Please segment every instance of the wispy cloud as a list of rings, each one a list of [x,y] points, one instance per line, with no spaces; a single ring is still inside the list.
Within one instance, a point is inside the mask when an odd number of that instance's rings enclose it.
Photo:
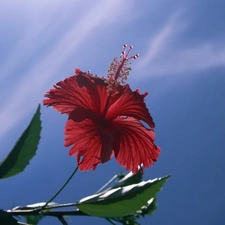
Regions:
[[[170,46],[169,42],[175,38],[179,32],[180,33],[186,26],[186,24],[179,24],[179,18],[180,18],[182,14],[182,10],[178,10],[170,16],[164,26],[157,32],[155,36],[151,37],[149,41],[147,42],[149,43],[146,51],[139,63],[140,66],[144,66],[148,64],[153,62],[155,59],[160,57],[164,52],[168,51],[168,47]]]
[[[107,26],[113,27],[113,23],[118,23],[123,17],[124,14],[130,7],[121,7],[122,2],[118,0],[110,2],[102,0],[97,3],[99,4],[94,4],[91,10],[81,15],[67,30],[54,48],[48,51],[43,52],[41,56],[36,62],[30,66],[20,79],[15,83],[13,83],[4,91],[8,93],[8,98],[0,102],[2,109],[0,112],[0,125],[1,123],[0,137],[2,137],[18,123],[23,118],[31,113],[31,110],[35,108],[45,92],[52,84],[53,76],[58,76],[60,70],[75,51],[85,46],[85,40],[90,39],[90,35],[95,35],[95,30],[100,24],[103,29]],[[31,34],[28,39],[26,35],[20,43],[20,48],[22,49],[27,39],[34,42],[39,38],[45,28],[41,27],[36,34]],[[23,63],[23,59],[19,60],[24,55],[18,52],[14,66]],[[2,69],[9,73],[9,68],[6,62],[6,67]],[[33,51],[28,51],[25,58],[33,54]],[[107,15],[113,13],[113,19]]]
[[[181,10],[179,10],[172,15],[165,24],[158,32],[155,36],[149,38],[149,45],[144,53],[138,62],[134,64],[135,69],[143,72],[141,73],[143,77],[147,78],[147,76],[157,76],[161,75],[163,76],[181,74],[188,74],[188,72],[195,72],[213,67],[220,66],[225,66],[225,46],[218,46],[215,40],[206,42],[205,43],[204,39],[200,40],[198,45],[192,46],[194,47],[177,45],[180,42],[179,37],[180,34],[184,33],[191,24],[191,18],[185,17],[185,13]],[[146,73],[143,71],[149,71]],[[133,79],[137,79],[135,76]]]
[[[214,67],[221,66],[225,67],[225,47],[220,49],[219,49],[211,43],[209,43],[193,48],[187,48],[183,49],[180,51],[173,51],[173,55],[172,56],[159,62],[156,62],[149,65],[150,71],[151,74],[156,75],[166,75],[187,74],[191,72],[197,72],[201,70],[205,70]]]
[[[0,77],[0,81],[13,75],[13,73],[18,71],[18,69],[24,64],[29,63],[30,59],[39,51],[43,44],[52,39],[57,28],[55,23],[54,23],[58,13],[61,7],[62,9],[62,4],[58,1],[51,5],[52,10],[47,10],[49,7],[49,2],[47,1],[43,4],[35,4],[35,2],[29,2],[29,4],[12,5],[15,6],[9,9],[12,10],[12,13],[19,13],[20,15],[26,22],[25,27],[27,28],[23,31],[21,31],[22,34],[18,37],[14,39],[14,48],[4,56],[3,60],[1,63],[0,72],[1,76]],[[41,10],[43,18],[37,16]],[[30,21],[26,21],[26,17],[30,19]],[[7,37],[2,36],[6,39]]]
[[[115,28],[121,27],[120,33],[117,33],[114,37],[120,35],[123,37],[123,27],[127,18],[131,18],[132,16],[125,16],[134,13],[133,18],[138,21],[138,16],[142,15],[142,11],[138,11],[135,15],[135,5],[133,0],[124,8],[124,3],[119,0],[109,1],[102,0],[97,3],[90,2],[91,6],[87,11],[83,1],[76,1],[65,6],[64,1],[57,1],[57,4],[49,10],[52,3],[47,1],[47,5],[43,5],[39,8],[41,3],[36,5],[31,5],[28,10],[32,14],[43,12],[44,15],[42,19],[28,22],[27,29],[16,43],[17,45],[12,52],[7,55],[1,63],[0,72],[0,85],[4,98],[1,96],[0,107],[1,105],[0,118],[1,127],[0,132],[0,139],[20,121],[27,116],[32,114],[32,111],[42,99],[44,93],[59,79],[63,79],[59,72],[66,70],[71,66],[66,63],[76,57],[76,64],[81,64],[85,56],[86,41],[90,45],[95,44],[92,39],[96,41],[100,33],[110,40]],[[193,21],[185,15],[185,10],[177,10],[166,19],[163,26],[155,26],[157,30],[149,31],[149,36],[153,33],[156,35],[144,37],[148,45],[145,52],[141,54],[141,58],[134,63],[133,69],[139,71],[142,77],[184,73],[206,69],[215,66],[225,66],[225,48],[220,46],[214,42],[199,42],[199,44],[194,46],[186,45],[181,46],[176,44],[180,41],[181,36],[185,33]],[[127,29],[130,39],[139,42],[135,34],[133,23],[129,23],[130,29]],[[17,76],[19,67],[21,76]],[[61,12],[69,12],[68,15],[66,13],[58,15]],[[132,79],[138,79],[134,75]],[[66,7],[63,11],[61,7]],[[71,17],[73,13],[77,15]],[[119,43],[122,38],[118,38]],[[104,31],[107,27],[107,33]],[[138,33],[138,37],[142,36]]]

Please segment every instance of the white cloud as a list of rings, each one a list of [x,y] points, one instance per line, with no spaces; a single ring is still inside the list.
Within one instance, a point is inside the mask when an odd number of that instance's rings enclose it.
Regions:
[[[82,11],[86,8],[82,0],[63,6],[63,1],[58,1],[56,5],[50,10],[43,6],[33,5],[29,9],[31,14],[44,12],[43,20],[35,20],[35,23],[29,22],[21,40],[18,41],[17,46],[9,55],[1,65],[0,72],[0,79],[2,92],[6,98],[1,100],[0,123],[1,123],[0,138],[13,128],[18,122],[27,116],[32,114],[32,110],[35,110],[37,103],[41,101],[45,92],[57,81],[60,76],[60,72],[68,66],[67,60],[71,60],[76,53],[76,64],[81,63],[86,53],[81,50],[86,47],[85,43],[88,39],[89,46],[92,42],[92,38],[98,37],[99,32],[108,37],[111,34],[105,33],[105,29],[110,27],[112,34],[115,27],[121,26],[128,17],[129,13],[135,12],[135,5],[131,2],[124,8],[124,3],[119,0],[110,1],[100,0],[97,4],[90,1],[92,5],[86,11]],[[163,27],[159,27],[155,35],[151,36],[148,40],[149,44],[146,51],[133,65],[133,69],[140,71],[143,77],[158,75],[176,74],[205,69],[215,66],[225,65],[225,48],[219,48],[214,42],[210,43],[200,43],[197,47],[177,46],[181,34],[183,34],[191,23],[191,18],[187,18],[184,10],[178,10],[165,20],[166,21]],[[79,11],[74,11],[74,13],[81,12],[72,21],[68,19],[67,14],[60,14],[60,20],[55,20],[62,7],[66,7],[65,12],[73,13],[73,8]],[[51,41],[54,36],[57,36],[57,44],[47,49],[40,49],[42,45]],[[20,65],[27,67],[23,74],[19,77],[15,77],[15,73]],[[134,32],[128,37],[133,41]],[[133,24],[129,23],[131,27],[130,32],[134,29]],[[29,30],[33,25],[36,26],[34,30]],[[139,79],[139,77],[132,76],[132,79]],[[61,28],[64,31],[59,35]],[[120,32],[121,36],[127,35]],[[4,85],[8,82],[11,85]],[[48,8],[53,3],[49,3]],[[136,14],[141,15],[140,11]]]
[[[45,4],[37,4],[34,2],[29,2],[17,4],[12,4],[8,2],[8,4],[13,5],[6,11],[10,10],[9,15],[4,11],[1,13],[5,13],[4,17],[10,16],[15,13],[19,14],[21,19],[19,22],[15,21],[11,22],[11,25],[15,25],[15,23],[21,24],[22,23],[26,30],[20,32],[22,34],[14,38],[14,42],[12,43],[15,47],[6,55],[1,63],[0,72],[0,81],[5,79],[7,77],[12,76],[13,72],[17,71],[17,68],[24,64],[29,62],[32,57],[41,47],[44,43],[53,37],[56,28],[54,22],[59,10],[62,6],[63,3],[58,1],[54,1],[56,2],[50,6],[48,0],[43,3]],[[5,11],[9,6],[5,5]],[[51,7],[52,10],[49,10],[49,7]],[[8,29],[13,29],[13,27]],[[2,7],[4,5],[0,5]]]
[[[192,47],[188,46],[181,46],[176,44],[180,42],[179,35],[185,32],[191,22],[191,18],[187,18],[183,12],[179,10],[172,15],[165,24],[165,26],[161,28],[157,34],[149,39],[149,45],[146,51],[134,65],[134,69],[140,71],[143,77],[151,76],[155,76],[162,75],[162,76],[171,75],[182,74],[190,72],[196,72],[200,70],[208,69],[212,67],[221,66],[225,66],[225,47],[217,44],[215,40],[206,42],[203,39],[199,41],[199,45]],[[134,77],[131,79],[138,79],[140,78]]]
[[[51,87],[53,77],[57,76],[59,71],[65,64],[67,59],[71,57],[72,54],[85,45],[85,41],[95,34],[95,30],[101,23],[101,27],[112,26],[123,18],[124,14],[129,10],[129,7],[121,7],[122,4],[120,0],[110,2],[103,0],[94,5],[87,13],[84,12],[72,25],[64,34],[53,50],[43,53],[41,58],[40,58],[29,68],[18,82],[12,84],[4,90],[8,95],[7,99],[1,102],[0,121],[1,126],[0,137],[2,137],[18,123],[22,119],[31,113],[35,108],[45,92]],[[29,41],[35,43],[39,36],[43,34],[43,29],[40,25],[40,29],[34,34],[29,34]],[[14,66],[23,63],[23,54],[19,51],[16,56],[16,60]],[[28,36],[24,36],[25,39],[20,42],[21,46],[17,47],[23,49]],[[28,49],[26,57],[32,56],[33,52],[39,50],[37,49],[30,51]],[[108,16],[113,12],[113,18]],[[45,38],[48,38],[49,33],[47,32]],[[6,70],[8,70],[7,63],[6,65]],[[52,23],[50,22],[46,24]]]
[[[204,44],[200,46],[193,48],[187,48],[183,49],[180,51],[173,51],[173,55],[162,61],[156,62],[149,65],[150,67],[150,73],[156,75],[186,74],[190,72],[197,72],[201,70],[205,70],[214,67],[221,66],[225,67],[225,47],[220,49],[216,47],[211,43],[207,44]]]
[[[167,51],[169,46],[171,46],[167,44],[179,33],[185,28],[186,24],[182,24],[182,25],[179,24],[179,20],[182,14],[182,10],[178,10],[178,11],[172,14],[166,23],[159,31],[156,35],[150,38],[148,46],[146,52],[142,57],[142,58],[139,63],[140,66],[144,66],[154,61],[156,59],[154,58],[159,58],[163,53]]]

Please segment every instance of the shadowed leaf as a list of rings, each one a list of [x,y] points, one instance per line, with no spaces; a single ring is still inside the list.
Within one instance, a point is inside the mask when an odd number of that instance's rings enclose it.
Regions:
[[[154,200],[156,193],[160,191],[166,181],[170,176],[167,176],[162,178],[157,178],[153,180],[143,181],[139,183],[122,187],[115,188],[110,190],[81,199],[77,204],[77,207],[82,211],[90,215],[100,217],[122,217],[131,214],[137,214],[137,211],[143,209],[141,208],[148,205],[148,201],[153,198]]]
[[[147,205],[142,207],[140,211],[138,211],[138,214],[144,217],[144,216],[148,215],[149,217],[156,209],[156,202],[157,204],[156,198],[153,198],[149,200]]]
[[[41,127],[40,112],[40,105],[39,105],[30,123],[26,129],[16,143],[14,147],[8,155],[0,164],[0,179],[3,178],[7,178],[16,175],[24,170],[36,153],[37,148],[40,138]]]
[[[18,225],[18,224],[17,220],[10,215],[6,212],[2,210],[0,210],[0,224],[3,225]]]
[[[32,225],[36,225],[40,222],[39,221],[44,217],[40,215],[28,215],[23,217],[25,218],[27,224]]]

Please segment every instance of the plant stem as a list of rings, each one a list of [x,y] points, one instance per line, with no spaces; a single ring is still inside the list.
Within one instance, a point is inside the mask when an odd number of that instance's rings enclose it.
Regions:
[[[115,180],[118,176],[117,174],[115,175],[102,187],[95,193],[97,194],[99,193],[104,189]]]
[[[63,217],[64,216],[61,216],[57,217],[62,224],[64,225],[68,225],[68,224]]]
[[[69,182],[77,171],[78,170],[78,166],[77,166],[68,179],[64,184],[54,196],[41,208],[44,209],[52,200],[56,198],[65,187]]]
[[[62,216],[91,216],[79,210],[64,210],[62,211],[42,211],[41,214],[43,216],[53,216],[57,217]],[[10,215],[16,216],[33,215],[40,215],[40,211],[28,210],[16,210],[14,211],[10,210],[5,211]]]

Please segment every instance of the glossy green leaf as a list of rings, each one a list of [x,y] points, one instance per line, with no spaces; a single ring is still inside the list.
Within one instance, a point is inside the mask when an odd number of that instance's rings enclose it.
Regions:
[[[153,180],[143,181],[137,184],[130,185],[113,189],[81,199],[77,204],[77,207],[82,211],[90,215],[100,217],[122,217],[131,214],[136,214],[138,210],[140,210],[143,206],[147,206],[150,199],[155,198],[156,194],[163,186],[166,181],[170,176],[168,176],[161,178],[157,178]]]
[[[24,170],[36,153],[36,152],[40,138],[41,127],[40,112],[40,105],[39,105],[30,123],[21,136],[18,140],[13,148],[6,158],[0,163],[0,179],[5,178],[7,178],[16,175]]]

